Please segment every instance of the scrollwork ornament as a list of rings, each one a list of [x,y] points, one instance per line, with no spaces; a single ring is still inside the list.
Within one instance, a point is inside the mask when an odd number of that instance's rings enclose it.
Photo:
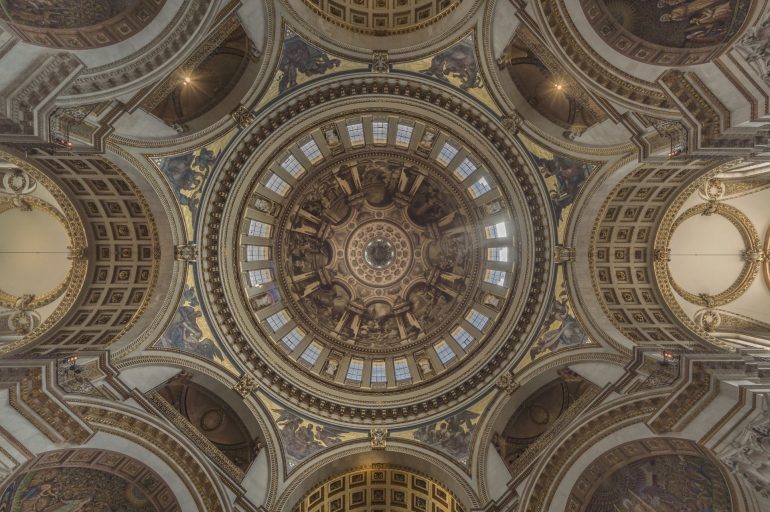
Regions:
[[[721,317],[717,311],[711,310],[705,310],[700,319],[701,326],[708,332],[715,332],[721,323]]]
[[[389,61],[388,52],[386,51],[374,51],[372,55],[372,62],[370,66],[370,70],[375,73],[388,73],[391,71],[392,67]]]
[[[250,124],[254,122],[256,118],[252,112],[247,109],[242,105],[239,105],[231,114],[231,116],[238,126],[239,128],[243,129],[247,128]]]
[[[36,189],[37,183],[30,175],[22,170],[17,168],[3,174],[2,182],[3,192],[21,195],[31,194]]]
[[[520,387],[520,383],[516,380],[514,374],[511,372],[502,374],[497,380],[496,383],[496,387],[510,396],[514,394]]]
[[[248,374],[244,374],[236,384],[233,388],[241,397],[245,399],[247,397],[258,388],[258,383],[252,376]]]
[[[384,450],[387,445],[387,439],[389,434],[388,429],[384,428],[371,428],[370,432],[371,450]]]

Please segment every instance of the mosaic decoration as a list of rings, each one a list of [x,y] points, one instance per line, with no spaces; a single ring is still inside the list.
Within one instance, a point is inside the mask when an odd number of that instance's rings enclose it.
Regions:
[[[728,41],[740,28],[745,18],[751,2],[747,0],[662,0],[658,2],[633,0],[602,0],[598,2],[605,7],[612,18],[622,27],[644,41],[671,48],[686,48],[710,46]]]
[[[328,53],[307,41],[287,27],[284,33],[283,47],[273,81],[261,99],[259,107],[277,97],[293,90],[298,86],[318,77],[354,69],[367,69],[367,64],[354,62]]]
[[[452,85],[473,96],[492,109],[499,113],[499,109],[490,94],[483,78],[476,53],[476,47],[473,34],[469,34],[454,45],[430,57],[412,62],[394,65],[395,70],[411,71],[422,74]]]
[[[520,133],[519,138],[530,153],[535,163],[545,179],[548,187],[555,218],[558,224],[558,230],[559,240],[563,240],[566,224],[571,208],[579,193],[588,178],[595,170],[597,166],[589,163],[557,155],[537,144]]]
[[[201,195],[208,175],[216,166],[225,149],[236,133],[233,129],[221,137],[199,148],[185,152],[180,154],[150,158],[159,171],[167,178],[173,190],[182,212],[189,240],[194,236]]]
[[[203,313],[192,269],[188,264],[187,276],[180,303],[172,320],[160,338],[155,344],[153,348],[166,349],[172,349],[193,354],[218,364],[235,374],[238,373],[220,343],[214,335]]]
[[[180,510],[172,492],[156,473],[135,460],[121,454],[98,450],[85,449],[51,452],[40,456],[28,468],[6,484],[0,496],[0,511],[15,512],[176,512]]]
[[[311,420],[294,412],[274,402],[263,394],[262,399],[267,405],[277,428],[282,443],[288,471],[293,471],[303,461],[323,450],[337,445],[348,440],[368,438],[368,432],[352,432],[345,428],[341,428]]]
[[[617,470],[603,480],[591,498],[586,510],[594,512],[629,512],[653,510],[658,512],[700,511],[707,512],[729,512],[733,510],[731,503],[729,490],[718,468],[710,461],[700,456],[684,455],[661,455],[647,458],[631,463]]]
[[[417,441],[443,453],[468,471],[475,431],[481,417],[493,394],[488,394],[487,396],[466,409],[447,416],[436,421],[422,425],[415,429],[391,433],[391,437]]]

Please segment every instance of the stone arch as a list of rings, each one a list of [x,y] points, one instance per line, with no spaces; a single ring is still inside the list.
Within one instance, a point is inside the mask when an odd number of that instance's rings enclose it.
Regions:
[[[719,462],[704,448],[692,441],[672,438],[650,438],[627,442],[604,452],[586,467],[575,483],[567,500],[567,509],[578,511],[590,510],[599,512],[610,510],[615,506],[626,506],[629,502],[633,506],[667,506],[673,509],[692,509],[698,506],[710,506],[709,510],[720,511],[740,510],[737,488],[731,486],[728,474]]]
[[[58,1],[46,8],[36,7],[25,2],[10,0],[0,12],[0,17],[14,34],[26,42],[44,47],[76,50],[108,46],[124,40],[138,33],[149,24],[165,4],[165,0],[111,0],[103,2],[88,2],[80,0],[72,0]]]
[[[90,448],[79,448],[43,452],[22,466],[6,481],[0,494],[0,506],[9,510],[19,507],[31,507],[35,510],[69,506],[81,507],[87,504],[93,507],[100,505],[120,506],[122,510],[131,511],[177,512],[182,510],[172,490],[157,472],[138,460],[126,454],[104,449]]]
[[[371,450],[368,440],[365,444],[358,443],[331,451],[287,479],[285,488],[276,503],[277,509],[287,509],[297,503],[312,489],[343,471],[360,467],[393,466],[405,469],[430,478],[440,483],[451,492],[466,511],[479,506],[479,500],[475,491],[468,481],[468,476],[461,473],[456,467],[448,464],[426,449],[401,443],[391,437],[385,450]]]
[[[25,158],[4,150],[3,158],[19,168],[44,175],[60,188],[80,218],[84,220],[85,236],[73,258],[89,262],[82,289],[73,290],[71,306],[56,317],[50,318],[34,332],[7,346],[3,350],[16,350],[35,339],[34,354],[90,349],[105,349],[141,320],[146,325],[149,321],[143,317],[153,296],[160,270],[160,247],[158,226],[146,198],[130,176],[117,165],[100,156],[70,154],[66,155],[53,155],[39,151]]]

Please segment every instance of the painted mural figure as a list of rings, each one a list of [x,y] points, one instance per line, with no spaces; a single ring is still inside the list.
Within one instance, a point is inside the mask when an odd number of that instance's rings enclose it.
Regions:
[[[414,435],[416,439],[459,458],[467,457],[469,451],[474,429],[479,415],[471,411],[465,410],[436,422],[427,424],[418,428]]]
[[[592,167],[588,164],[556,155],[553,159],[548,160],[534,156],[536,162],[546,177],[554,177],[556,181],[556,189],[551,191],[551,200],[557,222],[562,222],[562,211],[569,206],[574,203],[580,190],[585,183],[592,171]]]
[[[310,45],[297,35],[292,35],[285,40],[282,56],[278,66],[282,74],[279,85],[280,94],[297,85],[298,72],[306,76],[321,75],[340,65],[341,60],[330,58],[328,54]]]
[[[301,460],[325,448],[338,444],[342,442],[341,435],[344,431],[327,425],[316,425],[307,421],[286,409],[277,409],[278,416],[275,420],[287,453],[294,459]]]
[[[439,79],[445,81],[451,76],[460,80],[459,87],[463,90],[482,87],[481,76],[479,72],[479,67],[475,56],[473,39],[468,38],[454,46],[439,53],[432,58],[430,67],[421,72]]]
[[[196,218],[200,199],[195,192],[199,191],[203,183],[205,171],[209,171],[215,159],[213,152],[204,147],[200,151],[200,156],[195,156],[194,151],[164,159],[160,167],[161,170],[169,180],[180,204],[189,208],[193,219]]]
[[[555,322],[560,322],[558,326],[552,329],[548,329],[540,335],[530,350],[530,354],[533,359],[537,358],[542,352],[555,352],[561,348],[579,345],[587,342],[588,338],[576,319],[570,312],[568,300],[566,292],[562,291],[560,300],[554,299],[549,314],[549,318],[544,325],[551,325]]]
[[[213,340],[204,336],[203,332],[198,325],[197,320],[204,314],[197,308],[198,302],[194,288],[187,287],[183,293],[183,304],[178,308],[176,314],[161,338],[158,346],[166,348],[174,348],[191,352],[211,360],[215,358],[224,359],[222,352]]]

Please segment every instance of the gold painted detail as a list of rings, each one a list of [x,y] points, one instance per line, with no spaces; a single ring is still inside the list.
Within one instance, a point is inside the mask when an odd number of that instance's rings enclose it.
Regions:
[[[63,441],[76,444],[84,444],[92,434],[57,402],[52,399],[43,389],[43,370],[39,368],[30,368],[24,378],[20,381],[16,392],[9,393],[10,405],[34,425],[45,435],[54,442],[59,442]],[[31,410],[35,415],[29,414]],[[43,424],[38,420],[42,419]]]
[[[93,406],[84,405],[77,407],[77,413],[96,429],[112,433],[136,442],[137,438],[142,441],[145,446],[152,447],[153,451],[163,453],[173,461],[178,468],[177,473],[181,478],[194,498],[199,509],[211,512],[223,512],[223,508],[218,498],[218,493],[212,481],[195,458],[173,437],[138,417],[130,416],[120,412]]]
[[[387,428],[372,428],[370,432],[371,450],[384,450],[387,444],[387,440],[389,433]]]
[[[398,0],[397,7],[389,8],[387,0],[372,0],[368,3],[357,0],[340,0],[333,2],[318,0],[302,0],[304,4],[321,17],[329,22],[357,33],[379,36],[389,36],[416,31],[428,26],[450,14],[463,0]]]
[[[383,464],[373,464],[369,466],[352,468],[346,472],[338,475],[315,487],[290,509],[295,512],[339,512],[355,510],[369,511],[392,510],[464,512],[464,508],[453,494],[442,484],[406,468],[394,467]]]
[[[389,61],[388,51],[374,51],[372,55],[372,62],[370,66],[370,71],[377,73],[388,73],[392,70],[392,66]]]
[[[42,323],[33,330],[28,329],[27,319],[20,316],[14,322],[17,326],[17,332],[24,337],[0,347],[0,354],[6,353],[25,345],[43,334],[63,318],[75,302],[85,282],[88,264],[85,254],[87,243],[85,229],[77,211],[65,193],[47,176],[32,165],[10,153],[0,150],[0,159],[13,165],[32,180],[43,186],[54,198],[60,209],[56,209],[39,199],[30,197],[18,198],[20,207],[25,208],[20,202],[25,202],[31,207],[36,205],[62,222],[71,242],[70,248],[72,264],[63,290],[54,289],[43,297],[16,297],[0,293],[2,305],[11,309],[15,309],[21,313],[33,309],[32,304],[47,304],[60,297],[59,305]]]
[[[752,284],[766,256],[756,229],[745,214],[731,205],[714,201],[702,203],[687,210],[678,217],[671,226],[663,226],[658,239],[659,245],[655,251],[666,251],[674,232],[684,221],[697,215],[702,215],[706,216],[714,214],[724,217],[734,225],[740,233],[745,245],[744,254],[745,258],[744,265],[736,281],[727,289],[713,296],[704,293],[695,294],[683,289],[674,279],[667,261],[656,259],[655,264],[658,275],[665,275],[667,279],[661,285],[670,285],[678,294],[691,303],[711,308],[720,306],[732,302],[742,295]]]
[[[520,388],[520,384],[515,378],[513,372],[509,372],[501,375],[497,380],[495,384],[497,388],[504,392],[509,396],[513,395],[514,392]]]
[[[233,388],[242,398],[248,397],[252,392],[256,391],[258,387],[258,383],[252,376],[248,374],[244,374],[236,384]]]
[[[239,128],[244,129],[254,122],[256,118],[253,113],[242,105],[239,105],[231,114],[231,116],[238,126]]]

